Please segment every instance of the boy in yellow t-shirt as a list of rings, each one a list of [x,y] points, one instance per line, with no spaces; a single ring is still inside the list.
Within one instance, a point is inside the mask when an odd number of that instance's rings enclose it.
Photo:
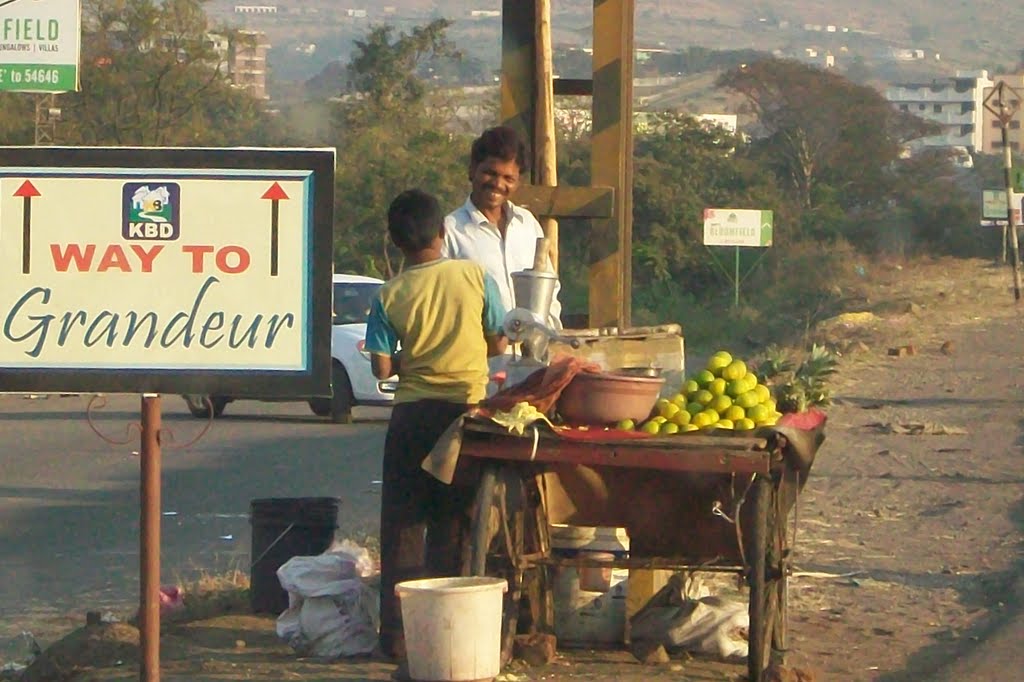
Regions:
[[[447,427],[465,411],[484,398],[488,381],[488,356],[502,354],[507,342],[499,329],[505,313],[496,284],[475,262],[445,260],[441,255],[444,233],[443,215],[435,197],[416,189],[401,193],[388,208],[388,230],[392,241],[405,254],[405,270],[383,286],[370,308],[364,349],[371,353],[372,372],[382,380],[397,372],[400,380],[385,442],[381,512],[381,647],[391,657],[403,654],[401,617],[393,586],[403,580],[458,575],[462,534],[473,491],[445,485],[422,470],[421,463]]]

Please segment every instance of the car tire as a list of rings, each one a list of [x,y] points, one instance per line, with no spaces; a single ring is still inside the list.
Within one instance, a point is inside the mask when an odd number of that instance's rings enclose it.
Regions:
[[[209,419],[211,406],[214,418],[222,416],[229,399],[221,397],[197,394],[188,394],[183,396],[190,413],[196,418]]]
[[[310,408],[315,415],[319,417],[327,417],[331,415],[331,399],[327,398],[311,398],[308,402]]]
[[[332,422],[342,424],[352,423],[352,408],[355,402],[348,373],[342,364],[336,361],[332,365],[332,397],[330,401],[329,416]]]

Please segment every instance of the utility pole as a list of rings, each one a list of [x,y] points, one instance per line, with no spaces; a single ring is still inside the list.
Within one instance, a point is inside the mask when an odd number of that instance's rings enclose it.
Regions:
[[[1015,300],[1018,304],[1021,299],[1021,282],[1019,248],[1013,198],[1013,190],[1011,174],[1012,168],[1012,154],[1009,137],[1009,124],[1020,109],[1022,99],[1021,94],[1001,80],[984,100],[984,107],[999,120],[1001,125],[1001,135],[1004,157],[1004,183],[1006,188],[1008,217],[1008,235],[1012,260],[1014,295]]]
[[[35,124],[34,145],[38,146],[55,144],[57,122],[61,119],[61,109],[56,106],[56,93],[51,93],[35,94]]]

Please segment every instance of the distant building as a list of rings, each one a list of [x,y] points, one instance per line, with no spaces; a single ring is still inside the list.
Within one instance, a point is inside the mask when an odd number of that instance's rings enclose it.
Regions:
[[[497,18],[501,16],[500,10],[471,10],[470,15],[471,18]]]
[[[995,115],[983,108],[981,112],[982,118],[982,131],[983,147],[979,150],[988,153],[1001,153],[1003,149],[1001,123]],[[991,94],[995,85],[1002,81],[1024,96],[1024,74],[1017,74],[992,76],[993,86],[985,89],[983,99]],[[1008,131],[1009,144],[1012,150],[1019,151],[1024,143],[1024,136],[1021,132],[1021,120],[1024,116],[1024,112],[1020,112],[1014,119],[1009,122]],[[1010,105],[1022,106],[1022,102],[1017,99],[1011,92],[1007,98]]]
[[[923,51],[905,48],[892,48],[888,50],[888,56],[898,61],[913,61],[924,58]]]
[[[234,12],[238,14],[276,14],[278,11],[278,7],[270,5],[236,5],[234,8]]]
[[[220,60],[226,60],[229,50],[230,42],[227,36],[214,33],[206,33],[206,47],[216,53]]]
[[[694,116],[700,122],[710,127],[719,127],[731,133],[736,133],[738,129],[738,116],[735,114],[721,114],[707,113]]]
[[[675,51],[664,48],[635,48],[635,58],[637,63],[642,63],[649,62],[653,55],[670,54]]]
[[[955,76],[935,80],[929,83],[895,84],[886,89],[884,97],[900,110],[914,114],[939,125],[941,129],[940,133],[915,142],[916,147],[945,147],[964,146],[971,150],[981,150],[983,146],[983,101],[986,89],[993,85],[986,70],[975,72],[957,72]]]
[[[231,41],[227,59],[228,73],[232,83],[236,88],[244,90],[258,100],[268,100],[267,85],[267,56],[270,46],[265,33],[254,31],[238,31]]]

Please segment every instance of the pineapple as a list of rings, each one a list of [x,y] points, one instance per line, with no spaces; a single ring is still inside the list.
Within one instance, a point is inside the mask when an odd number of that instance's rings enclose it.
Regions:
[[[757,373],[762,383],[769,384],[779,377],[787,374],[793,371],[793,364],[789,356],[788,352],[773,344],[767,347],[764,352],[764,358],[757,364]]]
[[[838,356],[823,346],[814,344],[810,352],[795,370],[783,352],[772,346],[766,350],[765,359],[758,368],[773,387],[777,403],[777,409],[781,412],[805,412],[808,408],[816,406],[824,407],[831,403],[831,395],[828,386],[829,378],[838,371]]]

